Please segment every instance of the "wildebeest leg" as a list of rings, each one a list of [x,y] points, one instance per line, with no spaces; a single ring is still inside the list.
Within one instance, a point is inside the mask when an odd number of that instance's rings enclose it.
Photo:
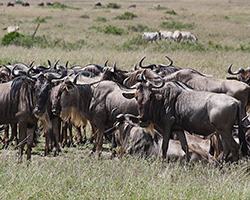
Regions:
[[[34,133],[36,126],[36,124],[29,124],[29,127],[27,129],[27,160],[31,160],[31,152],[33,144],[34,137]]]
[[[72,123],[70,122],[68,122],[69,138],[69,143],[67,145],[68,147],[72,145],[73,143],[73,138],[72,134],[73,136],[72,131]]]
[[[27,138],[27,122],[19,122],[19,135],[18,146],[19,152],[18,159],[18,163],[21,163],[22,161],[23,150],[27,139],[26,136]]]
[[[49,151],[49,146],[50,140],[48,130],[44,130],[45,140],[45,145],[44,156],[48,155]]]
[[[186,162],[189,162],[190,158],[189,150],[188,147],[186,137],[183,130],[178,130],[174,132],[176,133],[179,140],[181,144],[182,149],[186,154]]]
[[[239,151],[240,147],[233,138],[232,133],[231,135],[231,130],[218,130],[217,128],[216,132],[222,136],[223,151],[225,158],[226,161],[233,161],[231,162],[238,161],[239,159]],[[231,152],[231,159],[229,156]]]
[[[62,124],[62,147],[64,147],[67,143],[67,126],[68,126],[67,122],[64,121]]]
[[[95,142],[96,146],[95,144],[96,148],[95,156],[96,158],[100,157],[101,151],[102,150],[103,138],[104,128],[102,129],[98,129],[96,135],[96,140]]]
[[[163,129],[164,131],[162,135],[163,136],[162,151],[162,155],[163,161],[165,161],[167,156],[167,151],[168,149],[170,136],[171,132],[169,127],[165,127],[167,128]]]
[[[61,151],[60,147],[59,143],[60,145],[60,133],[61,123],[61,119],[58,117],[56,117],[52,119],[53,134],[55,138],[55,140],[56,152],[54,153],[59,153]]]
[[[79,126],[80,127],[76,127],[76,131],[74,139],[76,141],[75,144],[78,145],[81,143],[85,143],[86,141],[86,135],[85,126],[83,129],[83,135],[82,137],[81,131],[81,127]],[[84,139],[83,137],[84,135]]]

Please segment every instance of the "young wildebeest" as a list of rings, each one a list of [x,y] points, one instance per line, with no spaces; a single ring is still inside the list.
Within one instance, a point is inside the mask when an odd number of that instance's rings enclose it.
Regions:
[[[222,137],[224,144],[223,148],[224,154],[224,159],[227,161],[237,161],[239,158],[239,150],[240,146],[236,143],[232,136],[233,125],[238,122],[239,136],[241,143],[245,142],[245,136],[242,128],[241,115],[242,106],[240,102],[234,98],[224,94],[219,94],[203,91],[194,91],[183,84],[179,82],[166,82],[162,81],[161,88],[157,88],[149,82],[145,81],[138,85],[135,93],[123,94],[128,98],[136,98],[138,105],[138,110],[140,117],[140,126],[147,127],[152,123],[161,130],[161,133],[163,137],[163,141],[162,150],[164,159],[168,148],[168,144],[171,133],[176,130],[186,130],[189,132],[207,136],[212,133],[215,132]]]
[[[159,132],[155,130],[153,134],[147,129],[141,127],[133,123],[138,123],[138,118],[129,114],[120,114],[116,117],[116,121],[110,129],[104,132],[115,134],[115,139],[117,146],[117,152],[118,156],[122,157],[124,153],[137,156],[149,158],[153,157],[157,158],[161,156],[162,152],[161,147],[163,139]],[[190,161],[198,161],[200,160],[205,163],[217,163],[209,153],[210,141],[202,139],[196,136],[196,137],[186,133],[188,139],[189,153],[191,157]],[[185,156],[185,153],[182,149],[180,142],[176,140],[170,139],[169,142],[169,147],[167,153],[167,157],[172,160],[179,159],[183,160]],[[200,145],[204,146],[205,150],[202,149]],[[113,153],[114,156],[114,150]]]

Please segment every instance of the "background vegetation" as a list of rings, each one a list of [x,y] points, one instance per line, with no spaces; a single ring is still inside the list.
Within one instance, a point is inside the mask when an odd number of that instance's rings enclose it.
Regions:
[[[193,68],[203,73],[211,74],[223,78],[227,76],[227,68],[231,62],[234,69],[249,67],[250,37],[250,23],[249,18],[250,2],[241,0],[207,0],[148,1],[140,0],[136,1],[137,8],[128,8],[131,2],[118,0],[113,2],[103,0],[101,7],[94,6],[94,1],[70,1],[58,0],[56,5],[48,7],[38,7],[39,0],[30,1],[30,7],[23,7],[19,4],[12,7],[6,7],[8,0],[2,0],[4,5],[0,7],[0,65],[18,62],[29,63],[34,60],[36,64],[47,64],[47,60],[53,61],[60,60],[61,65],[69,60],[69,65],[94,63],[103,64],[108,59],[110,63],[117,62],[117,67],[123,69],[131,69],[142,57],[147,56],[145,63],[166,63],[165,54],[174,60],[174,65],[184,68]],[[88,156],[90,147],[86,146],[81,146],[77,148],[65,148],[59,157],[41,157],[36,155],[41,153],[44,143],[44,138],[40,138],[39,146],[33,149],[32,161],[27,169],[27,163],[17,164],[16,153],[12,146],[7,150],[0,150],[0,199],[249,199],[250,193],[249,162],[242,162],[238,165],[225,166],[222,170],[198,163],[193,166],[184,166],[174,163],[164,165],[157,161],[150,161],[129,157],[119,160],[109,160],[104,152],[102,159],[97,161]],[[182,44],[170,43],[163,40],[153,44],[147,43],[140,38],[143,31],[156,31],[161,29],[173,31],[177,29],[192,32],[197,35],[199,39],[198,43],[188,43]],[[2,29],[18,23],[20,29],[17,34],[6,36],[7,31]],[[160,4],[161,8],[154,8],[152,4]],[[36,34],[32,37],[39,22],[40,24]]]

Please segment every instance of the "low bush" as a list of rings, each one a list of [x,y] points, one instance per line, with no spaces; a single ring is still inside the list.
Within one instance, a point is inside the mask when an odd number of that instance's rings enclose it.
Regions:
[[[149,27],[145,25],[139,24],[135,25],[137,26],[133,25],[129,25],[128,28],[129,31],[138,32],[140,32],[149,31]]]
[[[126,31],[122,28],[116,28],[118,27],[111,25],[106,26],[104,29],[103,28],[101,32],[102,32],[106,34],[121,35],[127,34],[126,33]]]
[[[115,19],[124,20],[132,20],[132,19],[137,17],[138,16],[130,12],[125,12],[125,13],[116,17],[115,18]]]
[[[171,11],[167,11],[164,13],[172,15],[177,15],[177,13],[173,10],[169,10]]]
[[[85,14],[80,16],[80,17],[84,19],[88,19],[89,17],[89,16]]]
[[[120,5],[116,3],[110,3],[105,7],[110,8],[117,9],[121,8],[121,5]]]
[[[170,21],[165,21],[161,23],[160,27],[167,29],[190,29],[188,30],[194,29],[195,25],[194,23],[183,23],[178,21],[172,20],[169,22]]]
[[[64,4],[58,3],[60,2],[56,2],[52,5],[48,5],[46,8],[62,9],[69,9],[80,10],[81,8],[70,6],[68,6]]]
[[[107,19],[103,17],[98,17],[93,21],[100,22],[107,22]]]

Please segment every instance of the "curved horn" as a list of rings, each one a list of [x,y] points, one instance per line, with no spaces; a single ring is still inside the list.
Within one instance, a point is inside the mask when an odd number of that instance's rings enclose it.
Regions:
[[[134,71],[137,71],[138,70],[137,65],[136,63],[134,66]]]
[[[241,73],[244,69],[243,68],[239,68],[238,71],[234,72],[231,71],[231,68],[233,64],[230,64],[228,68],[228,73],[232,75],[237,75]]]
[[[108,60],[106,60],[104,64],[105,67],[107,67]]]
[[[11,74],[11,70],[5,65],[2,66],[5,67],[7,70],[9,74],[7,75],[10,76]]]
[[[113,108],[111,112],[111,115],[115,120],[116,118],[115,114],[114,114],[117,109],[118,111],[118,108],[116,107],[114,108]]]
[[[168,67],[172,66],[173,63],[172,58],[171,60],[168,56],[164,56],[171,62],[167,65],[161,64],[157,65],[160,67]]]
[[[139,62],[139,67],[142,68],[148,68],[153,69],[153,68],[157,66],[154,64],[152,64],[145,66],[142,65],[143,60],[147,57],[145,55]]]
[[[18,72],[16,75],[15,71],[17,67],[18,69],[18,65],[14,66],[14,67],[11,72],[12,76],[15,77],[23,75],[28,75],[28,73],[30,69],[26,72],[22,70],[18,70]]]
[[[117,71],[116,66],[116,62],[114,62],[113,68],[113,72],[116,72]]]
[[[50,80],[55,79],[61,79],[67,75],[67,71],[65,67],[65,70],[64,68],[60,69],[62,68],[58,69],[63,73],[59,74],[59,76],[56,75],[48,72],[48,76],[46,77]]]
[[[31,65],[33,65],[35,61],[32,61],[29,66],[29,68],[33,66]]]
[[[53,68],[56,70],[56,67],[59,61],[58,59],[55,63]]]

